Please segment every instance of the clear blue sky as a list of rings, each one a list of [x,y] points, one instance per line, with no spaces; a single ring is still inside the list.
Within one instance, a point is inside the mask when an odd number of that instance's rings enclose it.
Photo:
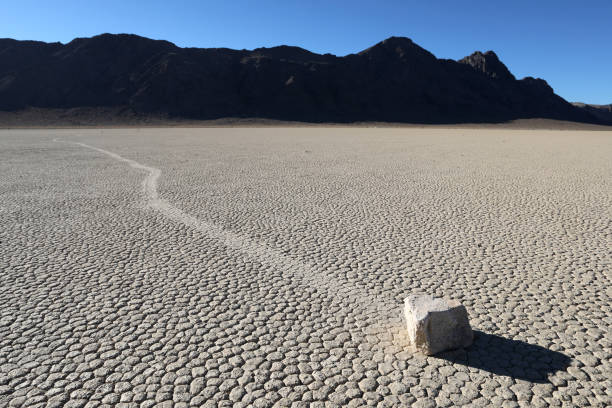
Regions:
[[[253,48],[283,44],[296,45],[316,52],[343,55],[364,49],[392,35],[408,37],[440,58],[458,59],[476,50],[494,50],[517,77],[532,76],[545,78],[556,92],[568,100],[602,104],[612,103],[612,0],[512,0],[508,1],[488,0],[382,0],[376,1],[354,0],[198,0],[171,1],[165,0],[17,0],[0,0],[0,37],[67,42],[76,37],[90,36],[102,33],[133,33],[152,38],[169,40],[180,46],[205,47]]]

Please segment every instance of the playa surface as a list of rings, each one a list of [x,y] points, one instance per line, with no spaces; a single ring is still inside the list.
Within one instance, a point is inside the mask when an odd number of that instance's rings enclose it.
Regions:
[[[335,128],[46,129],[0,130],[0,406],[236,406],[460,406],[608,406],[612,405],[610,226],[612,202],[612,132],[447,128]],[[402,318],[403,297],[415,291],[459,300],[467,307],[476,336],[472,347],[428,358],[411,352],[407,346]]]

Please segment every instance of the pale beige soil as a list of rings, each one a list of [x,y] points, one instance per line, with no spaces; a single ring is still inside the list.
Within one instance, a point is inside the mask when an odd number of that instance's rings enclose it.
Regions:
[[[612,132],[526,130],[490,128],[270,128],[56,129],[0,130],[0,406],[233,406],[580,406],[610,406],[612,389],[610,227],[612,200]],[[467,308],[477,337],[472,347],[430,358],[410,353],[401,322],[404,296],[418,291],[460,300]]]

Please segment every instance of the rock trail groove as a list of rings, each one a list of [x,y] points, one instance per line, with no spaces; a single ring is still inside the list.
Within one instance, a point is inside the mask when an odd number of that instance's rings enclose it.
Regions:
[[[186,213],[169,202],[160,197],[158,190],[158,181],[161,175],[161,170],[124,157],[116,153],[80,142],[60,140],[56,138],[53,142],[61,142],[75,145],[95,151],[127,164],[132,168],[146,172],[146,176],[142,183],[143,190],[147,206],[174,221],[180,223],[221,242],[224,245],[255,259],[261,263],[293,275],[297,275],[303,283],[331,296],[346,297],[353,306],[355,311],[362,315],[361,325],[373,318],[376,323],[367,328],[370,334],[376,333],[381,334],[389,330],[397,330],[401,317],[400,307],[389,302],[385,302],[379,294],[366,293],[349,282],[343,282],[334,278],[328,274],[317,271],[314,267],[282,253],[264,244],[224,229],[211,223],[199,219]],[[352,335],[357,330],[363,330],[363,327],[355,327],[350,331]],[[396,352],[395,346],[387,352]],[[395,310],[397,316],[391,316]]]

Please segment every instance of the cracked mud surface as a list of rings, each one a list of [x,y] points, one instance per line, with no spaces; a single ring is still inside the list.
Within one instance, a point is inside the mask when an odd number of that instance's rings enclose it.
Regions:
[[[612,295],[610,251],[612,194],[612,134],[608,132],[442,129],[281,129],[208,129],[54,130],[3,130],[0,138],[0,406],[30,407],[273,406],[605,406],[612,405]],[[428,358],[410,353],[402,329],[402,298],[417,291],[458,299],[467,307],[477,337],[472,347]]]

